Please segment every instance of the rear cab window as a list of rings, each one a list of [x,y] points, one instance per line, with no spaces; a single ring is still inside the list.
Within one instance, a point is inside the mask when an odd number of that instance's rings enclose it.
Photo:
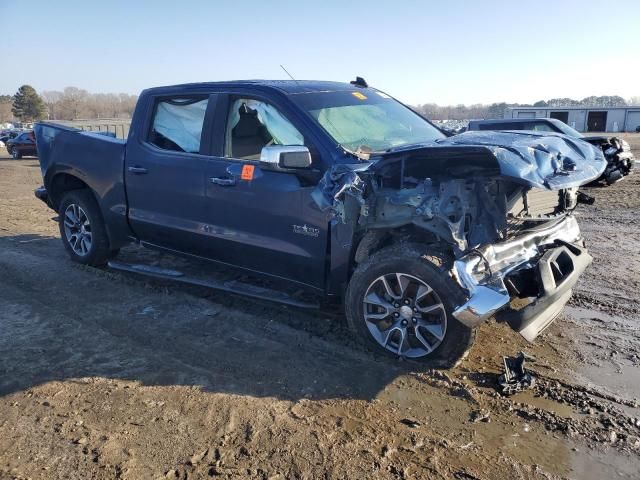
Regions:
[[[147,138],[147,142],[163,150],[191,153],[201,153],[201,140],[204,121],[208,103],[208,97],[204,96],[191,97],[158,98],[155,102],[151,124]]]

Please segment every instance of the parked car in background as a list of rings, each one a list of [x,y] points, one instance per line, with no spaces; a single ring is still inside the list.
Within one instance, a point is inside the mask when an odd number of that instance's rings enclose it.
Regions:
[[[606,169],[598,180],[610,185],[620,180],[629,174],[635,162],[634,156],[628,143],[624,140],[617,137],[595,136],[585,136],[560,120],[549,118],[538,118],[534,119],[507,119],[475,120],[469,121],[468,131],[496,130],[505,131],[520,130],[543,132],[555,132],[564,134],[574,138],[578,138],[602,149],[608,164]]]
[[[18,136],[18,135],[22,132],[14,129],[10,130],[6,130],[0,131],[0,141],[2,141],[5,145],[6,147],[6,143],[10,140]]]
[[[419,360],[435,366],[450,366],[462,357],[474,340],[474,328],[495,316],[532,342],[559,314],[571,295],[571,288],[591,261],[573,211],[581,200],[577,187],[598,178],[607,164],[600,150],[562,135],[538,133],[471,132],[449,137],[398,101],[358,79],[350,84],[318,81],[243,81],[193,84],[147,89],[140,95],[127,141],[45,122],[35,125],[43,184],[35,194],[58,213],[61,239],[72,261],[95,266],[107,264],[116,269],[205,286],[302,307],[314,307],[331,298],[341,301],[352,333],[370,347],[393,356]],[[119,248],[133,241],[164,252],[185,255],[195,260],[187,273],[159,266],[112,261]],[[219,281],[205,267],[209,260],[273,279],[268,288],[244,281]],[[316,300],[301,302],[294,293],[302,287]],[[288,281],[286,288],[272,288],[274,282]]]
[[[33,131],[21,133],[14,138],[7,141],[6,146],[8,153],[15,159],[19,159],[25,156],[37,156],[37,149]]]

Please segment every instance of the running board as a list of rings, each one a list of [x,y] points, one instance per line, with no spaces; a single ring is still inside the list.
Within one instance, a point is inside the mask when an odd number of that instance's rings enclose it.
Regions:
[[[274,302],[296,307],[308,309],[318,309],[320,304],[309,303],[298,300],[281,291],[256,286],[232,280],[226,281],[219,281],[212,279],[202,279],[186,275],[182,272],[175,270],[140,264],[131,264],[112,261],[108,261],[108,267],[112,269],[168,280],[199,286]]]

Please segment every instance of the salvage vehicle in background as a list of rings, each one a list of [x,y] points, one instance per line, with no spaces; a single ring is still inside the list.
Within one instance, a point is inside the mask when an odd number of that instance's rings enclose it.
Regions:
[[[508,119],[474,120],[469,122],[468,131],[507,130],[522,130],[544,132],[555,132],[564,134],[574,138],[578,138],[598,147],[602,150],[608,163],[607,167],[598,181],[603,181],[610,185],[622,179],[630,173],[635,161],[629,145],[625,140],[616,137],[594,136],[585,136],[560,120],[548,118],[538,118],[534,119]]]
[[[33,132],[24,132],[11,139],[6,142],[6,147],[9,154],[15,159],[19,159],[25,156],[37,156],[37,151],[36,144]]]
[[[0,132],[0,140],[6,147],[6,143],[17,136],[21,133],[20,131],[10,130],[5,130]]]
[[[351,331],[374,350],[435,365],[453,365],[473,343],[475,328],[494,315],[531,341],[551,323],[569,299],[573,286],[590,261],[573,211],[581,199],[578,187],[599,177],[607,164],[600,149],[562,134],[473,132],[447,138],[439,129],[390,96],[369,86],[360,78],[350,84],[315,81],[242,81],[192,84],[147,89],[139,97],[127,141],[53,124],[39,123],[35,128],[44,184],[35,194],[58,213],[61,239],[71,259],[85,265],[102,266],[189,283],[301,307],[317,307],[319,302],[309,302],[271,286],[280,281],[305,289],[321,300],[341,300]],[[119,248],[133,241],[150,248],[191,258],[196,269],[194,274],[153,265],[114,261]],[[274,280],[267,287],[239,281],[219,281],[205,271],[209,260]]]

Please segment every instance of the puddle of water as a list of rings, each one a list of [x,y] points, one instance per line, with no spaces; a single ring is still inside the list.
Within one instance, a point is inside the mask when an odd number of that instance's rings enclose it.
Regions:
[[[602,450],[593,450],[566,437],[548,432],[541,425],[509,415],[505,416],[498,412],[492,412],[490,422],[470,423],[470,413],[480,407],[460,398],[454,398],[438,389],[415,383],[405,378],[391,384],[378,395],[378,400],[397,409],[399,416],[406,416],[424,422],[422,427],[452,440],[454,444],[463,445],[470,442],[486,456],[506,455],[525,465],[539,465],[546,471],[554,474],[582,480],[623,479],[638,479],[638,466],[637,457],[629,457],[612,449]],[[534,397],[531,392],[525,391],[513,397],[515,401],[528,403],[567,418],[581,416],[570,407],[546,398]],[[452,455],[459,455],[459,447],[453,446]]]
[[[640,351],[640,340],[636,337],[639,324],[628,319],[611,315],[601,312],[578,307],[565,307],[565,313],[580,324],[582,322],[588,323],[592,328],[598,329],[598,324],[601,328],[601,332],[595,332],[601,338],[600,342],[607,348],[614,345],[618,354],[608,359],[603,359],[603,351],[596,346],[578,340],[577,344],[585,357],[597,360],[597,365],[584,363],[578,367],[578,374],[585,378],[585,383],[601,387],[615,395],[629,400],[640,399],[640,369],[624,356],[630,347],[635,351]],[[601,321],[594,325],[593,318]]]
[[[579,419],[582,415],[574,410],[571,405],[564,404],[548,398],[536,396],[530,391],[526,390],[511,397],[514,402],[519,402],[526,403],[535,407],[552,412],[564,418]]]
[[[612,449],[602,451],[594,450],[572,452],[570,462],[571,478],[586,480],[622,479],[637,480],[640,476],[640,468],[636,457],[622,454]]]

